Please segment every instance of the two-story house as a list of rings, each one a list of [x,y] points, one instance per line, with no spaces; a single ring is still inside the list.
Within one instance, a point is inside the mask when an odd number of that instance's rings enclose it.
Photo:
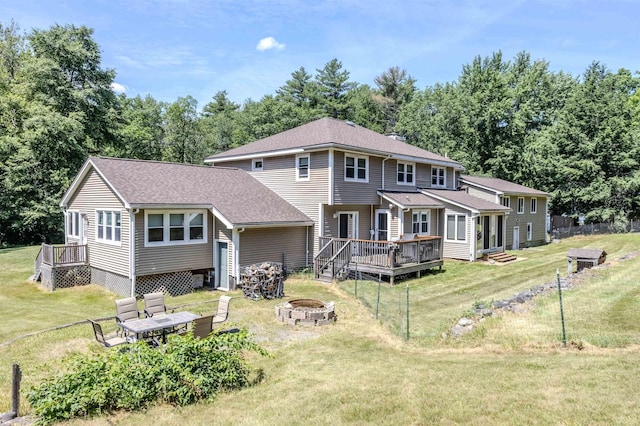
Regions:
[[[262,261],[282,261],[289,270],[313,265],[317,275],[333,278],[355,269],[393,277],[441,266],[443,257],[473,261],[490,252],[501,251],[511,245],[513,207],[500,202],[506,194],[520,201],[515,192],[499,191],[491,196],[471,185],[470,177],[461,175],[464,169],[460,163],[348,122],[324,118],[207,158],[208,166],[89,157],[60,203],[65,215],[66,246],[62,248],[43,247],[41,268],[44,279],[53,279],[73,266],[55,259],[88,259],[92,282],[102,284],[124,295],[163,290],[174,294],[187,291],[192,273],[210,273],[219,288],[228,289],[239,276],[240,266]],[[67,256],[80,248],[86,252],[83,256]],[[539,209],[547,209],[541,193]],[[532,193],[525,198],[533,206]]]

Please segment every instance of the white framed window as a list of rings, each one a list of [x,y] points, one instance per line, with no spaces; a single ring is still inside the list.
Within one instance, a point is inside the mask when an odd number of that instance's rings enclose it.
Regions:
[[[532,239],[532,223],[527,223],[527,241],[531,241]]]
[[[524,200],[525,202],[524,197],[518,197],[517,213],[520,214],[524,214],[524,209],[525,211],[524,204],[525,206]]]
[[[96,210],[96,241],[120,245],[121,239],[121,214],[119,211],[101,210]]]
[[[357,156],[345,154],[345,181],[349,181],[368,182],[368,157],[364,156]]]
[[[431,185],[433,187],[438,187],[445,188],[446,186],[446,170],[445,168],[437,167],[432,166],[432,175],[431,180],[432,178]]]
[[[532,197],[531,199],[530,206],[530,213],[534,214],[537,213],[537,199],[536,197]]]
[[[446,240],[453,241],[466,241],[466,215],[447,215],[446,222]]]
[[[79,211],[67,211],[67,234],[69,237],[73,237],[80,238],[80,219],[81,219]]]
[[[500,201],[501,205],[506,207],[510,208],[510,197],[508,196],[502,196],[500,199]]]
[[[296,181],[309,181],[310,157],[307,153],[306,155],[301,155],[296,157]]]
[[[411,163],[397,162],[397,185],[415,185],[414,173],[415,167],[415,163]]]
[[[263,169],[263,159],[261,158],[259,159],[253,159],[252,162],[252,171],[262,171]]]
[[[412,232],[419,234],[429,234],[430,211],[414,211],[412,214]]]
[[[199,244],[207,242],[207,215],[206,210],[173,210],[167,211],[145,210],[145,246],[181,245],[184,244]]]

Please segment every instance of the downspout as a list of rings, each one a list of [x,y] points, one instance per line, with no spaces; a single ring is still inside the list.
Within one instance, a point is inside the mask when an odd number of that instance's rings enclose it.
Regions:
[[[135,297],[136,291],[136,277],[135,268],[136,264],[135,259],[135,239],[136,235],[135,220],[135,215],[139,213],[139,209],[129,209],[130,223],[130,235],[129,239],[130,251],[129,255],[130,259],[129,270],[129,276],[131,283],[131,297]]]
[[[310,226],[307,226],[306,229],[306,249],[305,264],[308,268],[309,264],[309,234]]]
[[[64,239],[65,245],[68,245],[69,244],[68,239],[68,232],[69,234],[68,225],[68,219],[67,214],[68,216],[67,208],[65,207],[63,208],[62,208],[64,224]]]
[[[471,226],[472,232],[471,231],[470,253],[470,262],[474,262],[476,261],[477,253],[477,241],[476,237],[477,233],[476,226],[476,220],[479,215],[473,215],[473,214],[469,217],[471,217]]]
[[[234,228],[232,232],[232,241],[234,246],[233,259],[234,264],[233,267],[234,279],[236,280],[240,277],[239,268],[239,262],[240,240],[240,234],[245,231],[244,227],[240,228]]]

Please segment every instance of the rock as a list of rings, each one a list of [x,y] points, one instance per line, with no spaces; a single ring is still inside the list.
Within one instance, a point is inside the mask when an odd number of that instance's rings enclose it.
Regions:
[[[464,317],[462,318],[460,318],[457,324],[460,326],[464,327],[468,327],[473,325],[474,321],[468,318]]]
[[[451,328],[450,334],[452,338],[457,338],[470,331],[471,331],[472,327],[466,327],[458,325],[455,325],[455,326]]]

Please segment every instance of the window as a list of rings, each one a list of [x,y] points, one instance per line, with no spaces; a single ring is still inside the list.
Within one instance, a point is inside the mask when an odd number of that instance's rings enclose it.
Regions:
[[[533,197],[531,198],[530,209],[530,213],[535,214],[537,211],[537,198]]]
[[[532,223],[527,223],[527,241],[531,241],[532,239]]]
[[[414,185],[414,164],[410,163],[404,163],[398,162],[397,167],[397,183],[400,185]]]
[[[368,157],[359,157],[355,156],[345,155],[345,181],[357,181],[368,182]]]
[[[518,197],[518,201],[517,212],[519,214],[523,214],[524,212],[524,197]]]
[[[67,235],[71,237],[80,237],[80,213],[77,211],[67,211]]]
[[[207,242],[206,236],[207,232],[206,219],[206,212],[202,210],[196,211],[145,211],[145,246],[166,245],[192,244],[205,243]]]
[[[304,181],[309,180],[309,169],[310,159],[309,155],[300,156],[296,157],[296,180],[300,181]]]
[[[434,187],[446,187],[446,172],[445,168],[436,167],[432,167],[432,179],[431,186]]]
[[[259,171],[263,170],[263,160],[261,159],[255,159],[253,160],[252,161],[252,171]]]
[[[98,241],[112,243],[121,243],[121,213],[116,211],[98,210],[96,212],[96,240]]]
[[[501,200],[501,205],[506,207],[510,208],[510,197],[508,196],[502,196],[500,202]]]
[[[447,219],[446,224],[447,228],[446,233],[446,239],[453,241],[466,241],[466,216],[462,215],[447,215]]]
[[[417,211],[412,213],[412,232],[420,234],[429,234],[429,227],[430,211]]]

